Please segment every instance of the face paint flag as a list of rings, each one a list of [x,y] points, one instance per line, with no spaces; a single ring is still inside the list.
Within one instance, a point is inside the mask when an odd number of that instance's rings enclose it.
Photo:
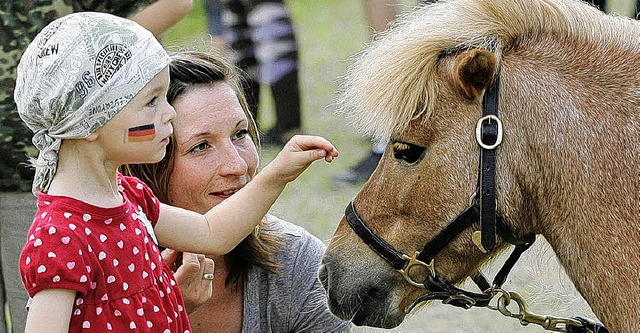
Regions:
[[[137,142],[150,141],[154,139],[156,135],[155,128],[154,124],[147,124],[149,125],[144,125],[131,128],[128,131],[128,142]]]

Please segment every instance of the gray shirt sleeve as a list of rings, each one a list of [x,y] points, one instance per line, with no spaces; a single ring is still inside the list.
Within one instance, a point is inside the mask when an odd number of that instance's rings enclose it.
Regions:
[[[271,218],[284,237],[285,245],[278,255],[277,260],[281,262],[282,268],[280,274],[273,274],[256,267],[251,268],[245,288],[243,332],[271,332],[275,333],[302,332],[348,332],[351,328],[351,324],[336,317],[329,311],[325,291],[318,278],[318,269],[326,247],[320,240],[306,231],[302,228],[278,219]]]

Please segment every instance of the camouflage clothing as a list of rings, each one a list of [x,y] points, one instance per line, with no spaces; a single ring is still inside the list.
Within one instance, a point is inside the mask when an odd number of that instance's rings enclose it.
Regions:
[[[129,16],[149,4],[158,0],[23,0],[3,0],[0,6],[0,157],[0,191],[30,191],[33,175],[33,170],[27,166],[27,155],[33,156],[37,153],[31,142],[32,133],[21,120],[17,112],[13,97],[17,64],[22,54],[35,35],[49,23],[55,19],[73,12],[86,11],[105,12],[124,17]]]

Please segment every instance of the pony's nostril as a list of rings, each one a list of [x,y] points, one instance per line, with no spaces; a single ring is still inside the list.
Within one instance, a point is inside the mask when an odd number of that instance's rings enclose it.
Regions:
[[[366,292],[366,297],[378,303],[381,299],[385,299],[388,291],[382,289],[376,286],[369,288],[368,292]]]

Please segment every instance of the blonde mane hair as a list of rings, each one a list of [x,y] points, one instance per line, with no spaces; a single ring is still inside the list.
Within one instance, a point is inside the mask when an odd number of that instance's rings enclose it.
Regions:
[[[633,21],[638,29],[629,29],[630,18],[607,16],[596,8],[580,0],[442,0],[403,16],[359,54],[345,76],[339,99],[340,112],[345,114],[360,131],[380,139],[388,139],[392,132],[405,129],[411,119],[422,116],[427,120],[434,107],[437,94],[436,81],[436,69],[439,59],[445,54],[468,48],[481,48],[493,51],[499,60],[504,52],[526,46],[527,42],[541,36],[549,36],[555,40],[590,45],[607,49],[616,48],[640,51],[638,40],[640,25]]]

